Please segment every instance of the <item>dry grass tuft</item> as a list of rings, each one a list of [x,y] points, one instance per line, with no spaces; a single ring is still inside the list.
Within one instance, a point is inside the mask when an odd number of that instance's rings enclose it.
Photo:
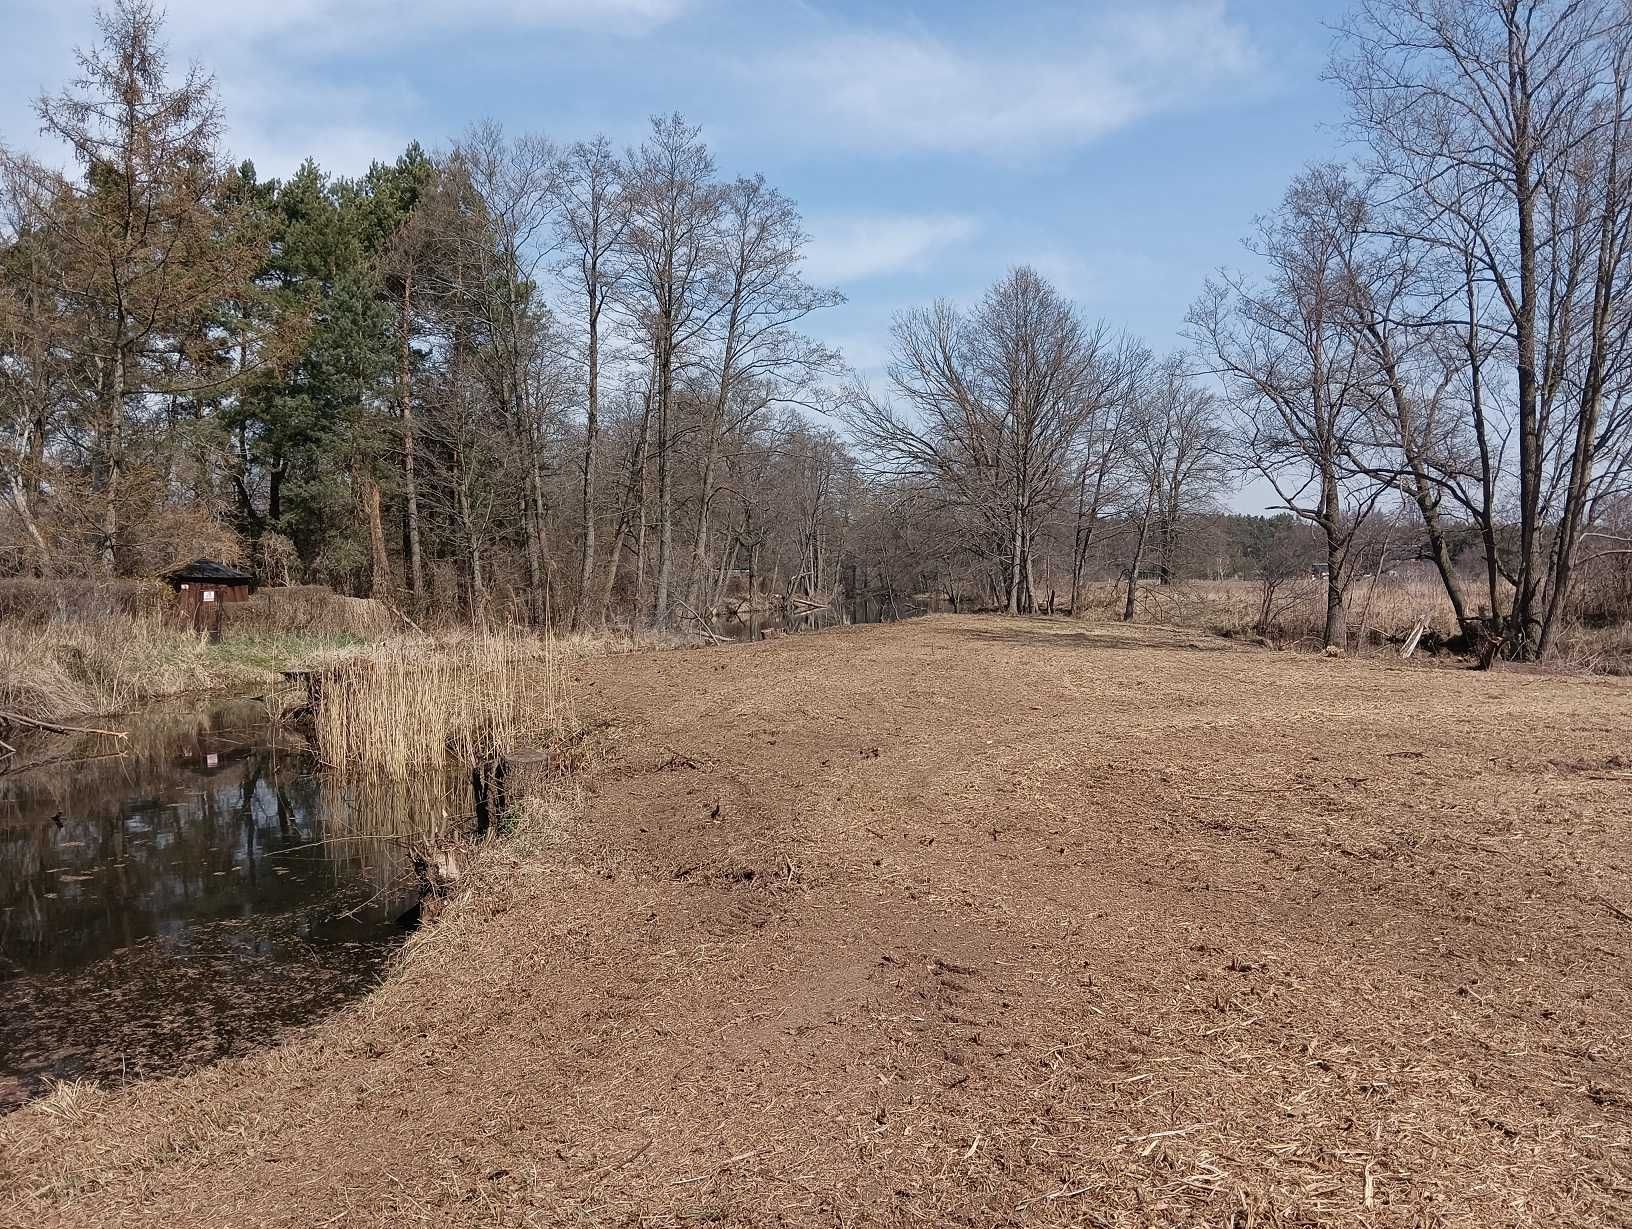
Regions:
[[[95,1106],[104,1096],[103,1090],[95,1082],[82,1080],[55,1081],[50,1092],[30,1103],[30,1110],[59,1121],[68,1127],[83,1127],[95,1117]]]

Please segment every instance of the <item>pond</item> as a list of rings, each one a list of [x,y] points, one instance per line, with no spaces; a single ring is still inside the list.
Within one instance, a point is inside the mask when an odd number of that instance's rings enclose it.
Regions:
[[[418,897],[405,852],[404,826],[465,804],[426,787],[361,788],[318,773],[304,741],[280,726],[262,703],[239,702],[202,709],[152,713],[117,723],[130,729],[129,741],[96,738],[23,746],[0,782],[0,1110],[13,1108],[61,1078],[114,1083],[180,1071],[271,1043],[288,1028],[309,1022],[371,987],[405,932],[398,920]]]
[[[794,633],[841,626],[890,622],[951,609],[942,595],[918,594],[896,598],[859,597],[845,604],[809,609],[790,606],[783,610],[730,612],[715,616],[707,622],[711,633],[729,640],[747,641],[760,639],[766,630]]]

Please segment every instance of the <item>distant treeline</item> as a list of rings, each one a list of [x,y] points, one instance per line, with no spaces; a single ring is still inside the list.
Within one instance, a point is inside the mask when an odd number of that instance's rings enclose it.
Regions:
[[[268,584],[315,583],[389,600],[417,618],[671,625],[743,596],[818,599],[840,587],[947,590],[1012,612],[1079,606],[1088,581],[1122,577],[1130,619],[1139,582],[1317,569],[1325,577],[1326,643],[1342,644],[1350,585],[1395,560],[1422,560],[1439,578],[1467,641],[1512,657],[1541,657],[1578,608],[1583,572],[1626,589],[1632,437],[1632,20],[1621,3],[1372,0],[1338,42],[1333,65],[1367,158],[1306,170],[1250,238],[1258,277],[1219,271],[1186,316],[1187,350],[1162,358],[1106,322],[1091,322],[1032,269],[1010,269],[974,305],[935,304],[898,315],[882,376],[864,381],[814,335],[839,294],[801,275],[807,240],[796,205],[757,174],[721,174],[698,129],[677,115],[656,118],[639,146],[619,152],[604,138],[560,142],[479,125],[444,150],[408,149],[352,180],[308,163],[282,181],[226,158],[216,84],[201,67],[170,71],[158,14],[147,0],[118,0],[66,90],[37,100],[43,133],[75,155],[67,171],[0,149],[0,574],[141,577],[200,554],[248,564]],[[1227,516],[1220,510],[1247,482],[1285,519]]]

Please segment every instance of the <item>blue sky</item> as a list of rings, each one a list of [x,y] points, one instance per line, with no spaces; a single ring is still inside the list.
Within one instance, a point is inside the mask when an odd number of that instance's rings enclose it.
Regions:
[[[639,140],[650,113],[677,109],[702,126],[724,174],[759,171],[801,203],[812,238],[808,276],[841,287],[850,301],[811,326],[865,371],[883,362],[891,313],[942,296],[969,301],[1013,263],[1033,263],[1085,309],[1164,348],[1178,344],[1183,313],[1212,267],[1243,262],[1240,239],[1302,165],[1340,152],[1341,99],[1320,78],[1341,0],[1130,0],[1124,3],[829,2],[822,0],[292,0],[276,3],[170,0],[168,31],[177,60],[196,56],[216,73],[229,116],[231,149],[271,173],[287,173],[310,152],[328,169],[353,174],[416,138],[433,147],[484,117],[565,140],[604,131],[620,145]],[[0,141],[38,149],[30,98],[70,77],[72,47],[93,40],[92,4],[81,0],[3,0],[9,41],[0,50]]]

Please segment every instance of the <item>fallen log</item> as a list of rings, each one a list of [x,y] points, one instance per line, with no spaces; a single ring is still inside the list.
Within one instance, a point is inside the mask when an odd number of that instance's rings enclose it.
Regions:
[[[72,734],[94,734],[124,739],[128,737],[128,731],[113,730],[67,725],[29,717],[16,713],[0,711],[0,726],[13,725],[38,729],[53,733]]]
[[[1416,649],[1426,629],[1426,623],[1419,622],[1415,626],[1399,653],[1400,659],[1409,659]]]

